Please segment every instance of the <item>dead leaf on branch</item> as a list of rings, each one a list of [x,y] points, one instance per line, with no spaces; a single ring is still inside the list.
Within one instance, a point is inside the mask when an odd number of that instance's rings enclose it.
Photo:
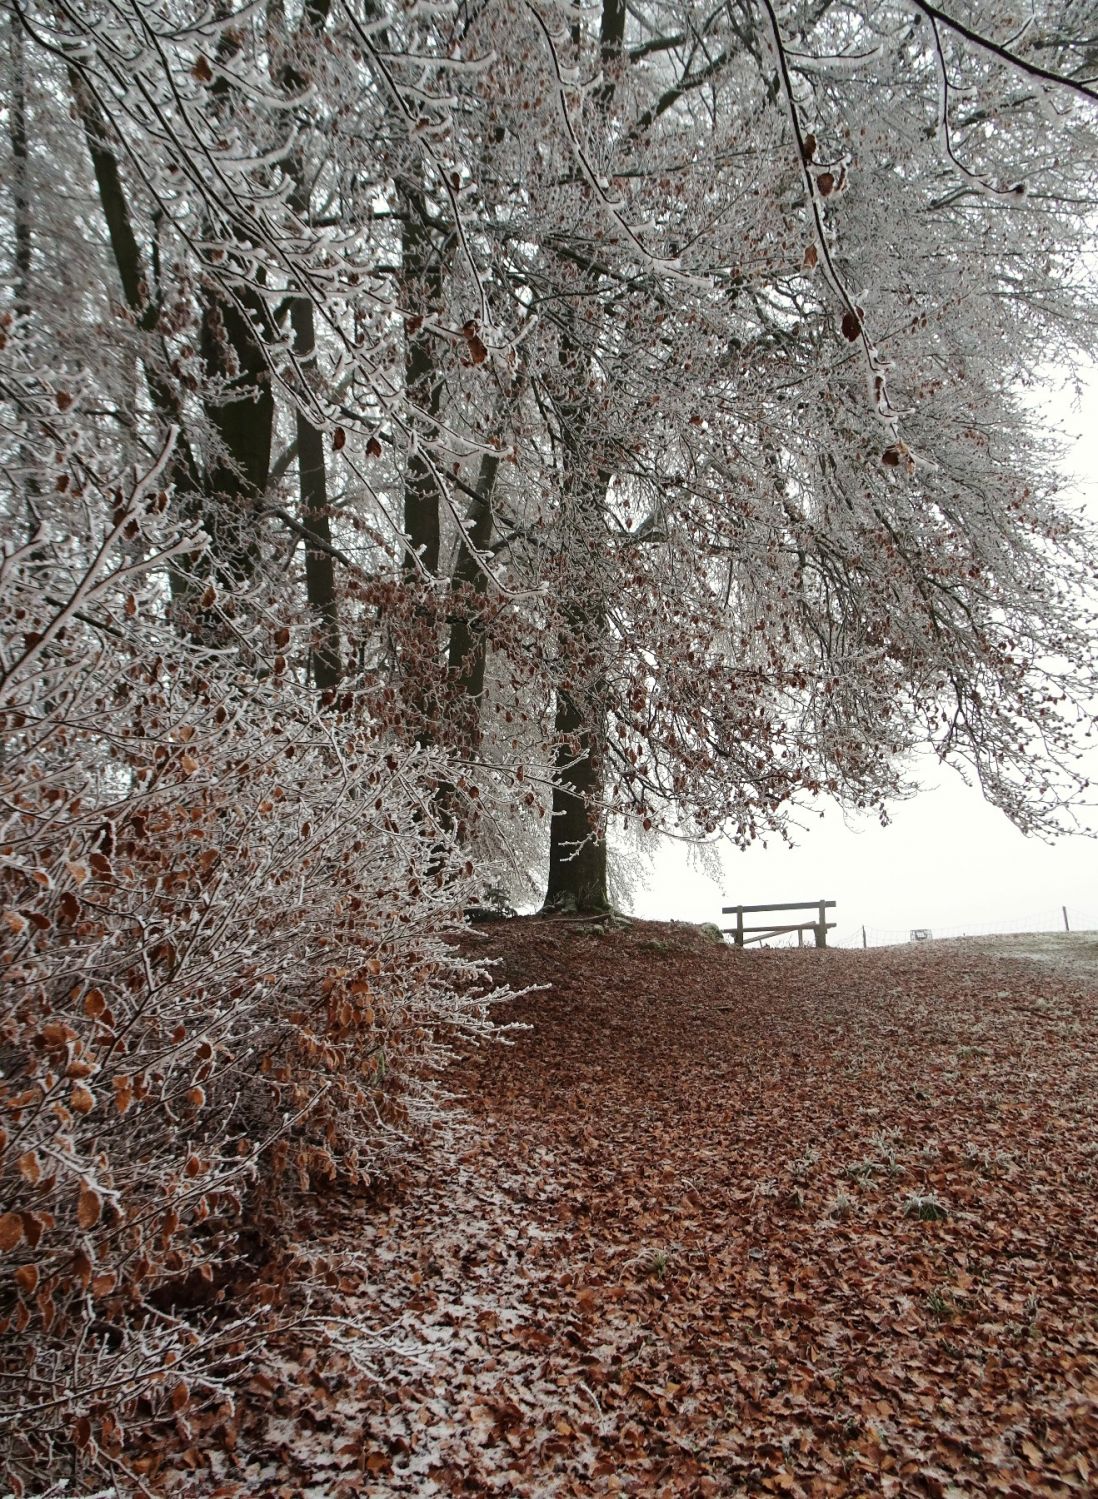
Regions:
[[[102,1210],[102,1200],[93,1188],[86,1184],[82,1184],[78,1195],[77,1210],[77,1221],[80,1228],[86,1230],[93,1228],[98,1223]]]
[[[14,1212],[5,1212],[0,1218],[0,1251],[8,1252],[17,1247],[24,1237],[24,1230],[21,1215]]]

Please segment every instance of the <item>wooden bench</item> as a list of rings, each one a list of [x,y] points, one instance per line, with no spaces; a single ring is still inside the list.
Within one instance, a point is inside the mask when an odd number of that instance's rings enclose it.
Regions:
[[[813,902],[731,906],[721,908],[723,915],[735,914],[737,925],[721,929],[733,935],[736,946],[741,948],[750,942],[761,942],[768,938],[794,931],[798,932],[798,946],[803,946],[803,937],[806,930],[813,930],[816,948],[826,948],[826,933],[836,925],[826,920],[826,910],[835,906],[836,902],[822,900]],[[815,919],[776,925],[772,923],[765,926],[744,925],[744,915],[771,912],[799,911],[814,910],[818,913]]]

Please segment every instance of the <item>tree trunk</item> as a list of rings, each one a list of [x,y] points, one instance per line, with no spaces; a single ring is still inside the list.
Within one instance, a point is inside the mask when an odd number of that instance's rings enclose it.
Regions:
[[[18,320],[30,320],[33,306],[32,285],[33,248],[29,162],[25,45],[21,22],[13,13],[9,18],[9,42],[12,85],[9,115],[13,241],[13,311]],[[41,493],[37,475],[36,456],[31,445],[22,439],[19,444],[20,464],[24,475],[27,540],[32,541],[41,525],[40,505]]]
[[[554,728],[558,744],[550,841],[549,876],[544,908],[595,911],[609,910],[607,847],[597,812],[602,790],[602,751],[605,727],[593,723],[591,704],[581,707],[568,692],[558,688]]]
[[[439,738],[440,694],[443,670],[434,584],[439,574],[441,545],[440,500],[437,481],[422,445],[434,432],[442,401],[444,380],[428,335],[416,330],[406,334],[405,369],[406,407],[414,440],[408,451],[404,476],[403,523],[407,544],[402,565],[407,588],[412,590],[413,629],[409,632],[404,667],[408,684],[406,701],[410,719],[409,736],[425,748]],[[418,316],[436,314],[442,301],[443,259],[429,223],[429,206],[422,193],[404,183],[402,190],[402,284],[406,305]]]
[[[572,512],[565,517],[564,597],[560,656],[566,679],[557,684],[554,732],[557,746],[546,907],[592,911],[609,910],[608,865],[602,809],[608,708],[605,672],[600,659],[607,641],[608,611],[600,543],[604,528],[603,510],[609,475],[600,459],[598,419],[591,411],[593,358],[578,338],[566,335],[561,348],[562,396],[558,404],[564,461],[563,495]],[[605,118],[612,105],[623,48],[626,12],[624,0],[603,0],[600,22],[600,51],[604,77],[595,95],[596,108]],[[585,291],[596,294],[599,276],[592,268],[584,275]]]
[[[118,164],[110,145],[110,129],[98,106],[76,69],[70,69],[68,74],[74,105],[83,129],[115,265],[127,305],[137,327],[150,339],[154,338],[160,310],[146,276]],[[182,403],[161,348],[147,347],[140,353],[145,382],[154,412],[165,429],[175,427],[178,434],[168,477],[184,524],[193,525],[202,518],[203,487],[198,465],[188,438]],[[193,579],[175,565],[169,567],[169,583],[174,604],[188,605],[194,590]]]
[[[252,575],[255,558],[253,506],[265,491],[269,473],[275,404],[260,336],[255,332],[267,319],[266,309],[259,295],[243,286],[234,296],[208,290],[202,316],[201,347],[208,374],[218,381],[222,392],[217,400],[204,399],[205,413],[220,447],[207,465],[204,484],[186,436],[182,403],[165,363],[150,352],[143,360],[150,396],[159,419],[180,430],[171,474],[185,520],[194,521],[199,515],[213,543],[212,567],[229,583],[239,583]],[[69,69],[70,84],[86,138],[115,263],[127,304],[139,329],[155,338],[160,311],[155,290],[147,279],[108,126],[76,70]],[[172,589],[177,601],[192,593],[188,580],[173,572]]]
[[[607,723],[607,688],[603,660],[609,622],[601,542],[604,529],[603,513],[607,476],[597,465],[596,426],[590,415],[590,356],[568,341],[562,353],[564,379],[574,399],[563,406],[564,475],[562,489],[565,503],[561,589],[565,601],[558,631],[558,670],[554,730],[556,753],[546,907],[592,910],[609,910],[608,869],[602,810]]]
[[[452,618],[448,655],[448,667],[460,752],[473,759],[481,745],[480,704],[486,673],[487,649],[483,625],[480,617],[486,595],[488,579],[480,563],[480,556],[490,544],[493,525],[492,497],[500,460],[496,454],[485,454],[481,461],[477,485],[477,498],[471,502],[466,518],[466,531],[460,542],[451,585],[456,607]]]
[[[428,223],[428,206],[419,192],[403,190],[403,219],[402,242],[403,282],[409,305],[427,314],[438,309],[442,299],[443,263]],[[404,486],[404,528],[411,549],[403,561],[406,569],[413,572],[418,564],[431,578],[438,577],[440,554],[439,496],[436,480],[421,449],[415,446],[408,456]],[[409,406],[413,408],[411,420],[421,438],[432,430],[442,402],[443,379],[427,337],[418,332],[407,335],[405,362],[405,385]]]
[[[207,295],[202,317],[201,350],[208,375],[221,387],[219,398],[203,400],[206,417],[221,447],[207,464],[204,525],[213,542],[214,564],[223,579],[232,584],[248,581],[254,571],[257,555],[253,509],[265,493],[269,477],[275,406],[268,368],[258,327],[262,327],[268,313],[257,293],[242,286],[232,297],[211,289]]]
[[[26,85],[24,40],[20,21],[13,13],[9,18],[9,41],[12,76],[12,90],[9,113],[9,127],[12,170],[11,189],[12,193],[14,253],[14,313],[20,318],[28,316],[31,309],[30,286],[32,259],[32,245],[30,219],[30,192],[28,178],[28,142],[26,108]]]
[[[324,432],[313,423],[300,403],[295,412],[301,522],[306,532],[305,563],[307,603],[317,625],[310,661],[311,673],[316,686],[323,691],[336,686],[342,677],[342,651],[337,586],[332,548]],[[306,388],[301,401],[307,400],[309,383],[316,370],[315,312],[311,299],[301,296],[292,303],[291,314],[296,362]],[[295,184],[290,206],[306,221],[311,214],[304,163],[296,156],[289,165]]]
[[[339,603],[332,547],[324,431],[310,420],[305,409],[317,368],[315,312],[311,299],[302,295],[293,301],[290,314],[296,363],[304,388],[294,414],[301,523],[306,535],[305,554],[306,598],[315,622],[315,635],[310,657],[310,672],[315,685],[323,691],[338,685],[343,673]],[[308,60],[325,27],[330,9],[329,0],[307,0],[285,64],[275,72],[276,81],[291,94],[302,94],[309,86]],[[286,165],[293,184],[289,205],[304,223],[310,221],[311,205],[306,164],[296,151]],[[276,35],[286,25],[283,7],[279,4],[268,6],[268,25]]]
[[[331,542],[324,435],[299,406],[295,412],[301,519],[306,532],[305,561],[307,603],[316,621],[316,635],[311,655],[311,672],[316,686],[323,691],[336,685],[343,676],[338,596]],[[300,297],[294,301],[291,316],[298,363],[304,377],[315,365],[315,322],[312,301]],[[321,544],[310,546],[310,539]]]
[[[472,763],[479,757],[482,740],[481,703],[487,666],[487,648],[482,617],[488,581],[479,558],[490,543],[494,519],[491,501],[500,460],[496,454],[485,454],[481,461],[475,499],[470,503],[452,577],[452,609],[447,660],[447,688],[445,710],[451,747],[459,759]],[[470,830],[466,819],[467,807],[453,782],[446,781],[439,786],[436,802],[441,826],[453,832],[459,842],[467,842]]]

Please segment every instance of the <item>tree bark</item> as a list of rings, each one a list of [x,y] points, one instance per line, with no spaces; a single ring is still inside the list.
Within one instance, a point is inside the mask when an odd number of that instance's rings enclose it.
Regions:
[[[554,726],[558,745],[550,838],[549,876],[544,908],[596,911],[609,909],[607,848],[597,811],[603,788],[601,752],[605,736],[604,726],[594,724],[591,704],[582,705],[568,692],[558,687]]]
[[[19,19],[13,13],[9,18],[9,42],[12,76],[12,90],[9,114],[9,129],[12,165],[12,195],[15,281],[13,305],[16,317],[27,317],[31,309],[30,286],[32,259],[32,244],[30,218],[30,192],[28,178],[28,136],[26,106],[26,84],[24,39]]]
[[[76,68],[70,68],[68,74],[74,105],[83,129],[114,262],[126,302],[138,330],[154,338],[160,310],[148,284],[117,159],[110,147],[110,126]],[[165,428],[175,427],[178,433],[168,477],[185,524],[193,524],[202,519],[203,483],[188,435],[183,407],[178,388],[168,372],[162,349],[147,347],[141,351],[141,365],[153,410]],[[168,571],[171,594],[175,604],[187,604],[194,590],[193,580],[173,564]]]
[[[295,430],[301,524],[305,535],[306,600],[316,623],[316,634],[310,656],[310,672],[315,685],[323,691],[336,686],[343,676],[341,626],[331,531],[324,432],[307,415],[304,405],[317,366],[315,312],[312,300],[303,296],[293,300],[290,315],[297,367],[306,388],[295,410]],[[324,30],[330,10],[329,0],[307,0],[285,64],[276,71],[276,78],[288,92],[300,94],[309,87],[308,58]],[[286,166],[293,183],[289,206],[306,223],[311,217],[311,204],[305,162],[296,151]],[[274,32],[286,25],[281,3],[268,6],[268,24]]]
[[[494,520],[492,498],[500,461],[496,454],[486,454],[482,457],[476,489],[478,497],[470,503],[452,577],[452,587],[456,608],[451,622],[448,663],[459,744],[462,753],[473,759],[479,752],[481,743],[480,702],[484,687],[487,659],[487,646],[481,616],[486,596],[488,579],[479,559],[490,544]]]
[[[479,759],[482,741],[481,703],[487,666],[487,647],[482,620],[488,580],[479,559],[490,543],[494,521],[492,497],[500,460],[495,454],[486,454],[482,459],[476,488],[477,497],[470,502],[451,580],[452,608],[448,649],[445,713],[448,746],[458,760],[470,763]],[[468,843],[470,828],[467,818],[470,809],[452,781],[443,780],[435,799],[440,825],[454,834],[459,843]]]
[[[305,547],[306,597],[318,631],[311,654],[311,672],[316,686],[323,691],[336,685],[342,677],[342,655],[338,597],[331,536],[324,435],[299,406],[295,411],[301,517],[307,536]],[[301,297],[294,302],[291,314],[297,359],[304,376],[315,366],[315,324],[313,304]]]
[[[208,422],[220,446],[207,464],[204,525],[213,542],[214,563],[222,577],[231,584],[246,582],[253,574],[257,555],[253,511],[267,489],[270,467],[275,404],[260,332],[268,313],[257,293],[241,286],[232,296],[210,289],[202,315],[201,349],[208,376],[219,385],[221,393],[216,399],[206,396],[203,404]]]
[[[444,378],[428,336],[417,330],[406,333],[405,388],[412,442],[406,457],[403,498],[403,525],[407,543],[402,564],[406,588],[412,591],[411,606],[414,625],[407,638],[405,669],[411,736],[424,748],[439,740],[443,668],[434,583],[439,577],[441,549],[440,500],[437,481],[421,444],[433,435],[443,396]],[[403,292],[412,316],[428,316],[440,309],[444,277],[443,258],[429,222],[429,205],[421,192],[405,183],[401,188]]]
[[[602,658],[607,635],[608,615],[599,539],[603,526],[604,475],[593,483],[592,476],[580,472],[581,459],[590,463],[591,452],[579,413],[587,392],[581,388],[575,418],[566,441],[565,492],[572,502],[564,544],[573,552],[564,562],[566,599],[558,636],[558,656],[562,679],[556,685],[554,728],[556,749],[546,909],[609,910],[608,865],[602,811],[607,723],[607,688]]]
[[[419,192],[403,189],[402,261],[404,286],[409,305],[426,313],[438,310],[442,297],[443,275],[442,258],[432,236],[426,202]],[[439,497],[436,480],[420,448],[414,446],[408,455],[404,485],[404,528],[410,548],[403,561],[407,571],[417,571],[417,563],[431,577],[438,577],[440,556],[440,530]],[[417,332],[408,334],[405,359],[405,388],[421,438],[431,429],[441,406],[443,378],[427,337]]]
[[[599,545],[604,529],[604,504],[609,475],[599,458],[597,421],[590,411],[592,358],[578,338],[566,336],[562,342],[561,440],[564,451],[563,497],[570,510],[564,520],[573,535],[564,537],[565,602],[562,619],[560,659],[566,678],[557,684],[554,731],[557,744],[546,907],[588,911],[609,910],[608,865],[602,809],[608,709],[605,671],[600,659],[607,641],[608,611]],[[603,0],[599,41],[604,77],[595,97],[597,111],[605,118],[612,104],[624,42],[626,10],[623,0]],[[584,276],[585,290],[596,291],[599,275],[593,268]]]

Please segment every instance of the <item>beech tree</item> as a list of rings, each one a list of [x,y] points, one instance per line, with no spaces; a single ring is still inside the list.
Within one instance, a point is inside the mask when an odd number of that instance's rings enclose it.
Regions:
[[[525,275],[551,307],[547,353],[534,356],[538,329],[523,344],[558,435],[555,493],[542,515],[565,569],[557,634],[558,768],[551,896],[599,906],[607,896],[593,848],[611,811],[630,810],[650,824],[668,806],[706,832],[723,825],[744,841],[781,822],[792,797],[826,790],[861,806],[881,806],[901,788],[903,754],[922,741],[975,772],[986,794],[1027,830],[1049,831],[1082,782],[1071,770],[1073,734],[1091,699],[1088,539],[1081,525],[1059,509],[1051,451],[1024,413],[1023,388],[1039,369],[1085,356],[1092,346],[1093,298],[1083,267],[1095,116],[1083,40],[1065,19],[1000,42],[994,18],[954,26],[939,11],[878,8],[862,19],[822,10],[786,21],[768,7],[632,15],[619,48],[609,7],[597,25],[536,22],[523,57],[542,62],[537,142],[551,166],[560,230],[538,222]]]
[[[1035,368],[1086,353],[1093,318],[1081,265],[1094,111],[1085,41],[1067,15],[1002,37],[993,8],[962,21],[928,5],[785,14],[764,3],[701,12],[684,3],[623,9],[609,0],[597,13],[519,3],[399,16],[352,4],[205,14],[17,8],[12,21],[12,263],[23,301],[32,257],[25,71],[28,46],[45,67],[37,121],[71,167],[79,150],[57,111],[75,114],[95,189],[80,209],[102,287],[126,309],[95,365],[137,360],[126,419],[175,432],[170,485],[212,541],[200,576],[170,570],[181,620],[209,590],[305,555],[300,585],[313,621],[307,663],[318,686],[334,688],[353,655],[396,689],[405,738],[482,760],[493,716],[523,728],[490,744],[493,783],[551,802],[549,900],[605,901],[604,834],[609,815],[674,816],[745,839],[781,822],[792,797],[825,789],[877,806],[900,787],[902,754],[921,739],[973,766],[989,794],[1025,826],[1047,828],[1072,778],[1041,784],[1033,732],[1062,770],[1071,748],[1064,701],[1085,701],[1084,536],[1057,508],[1047,451],[1026,422],[1019,392]]]

